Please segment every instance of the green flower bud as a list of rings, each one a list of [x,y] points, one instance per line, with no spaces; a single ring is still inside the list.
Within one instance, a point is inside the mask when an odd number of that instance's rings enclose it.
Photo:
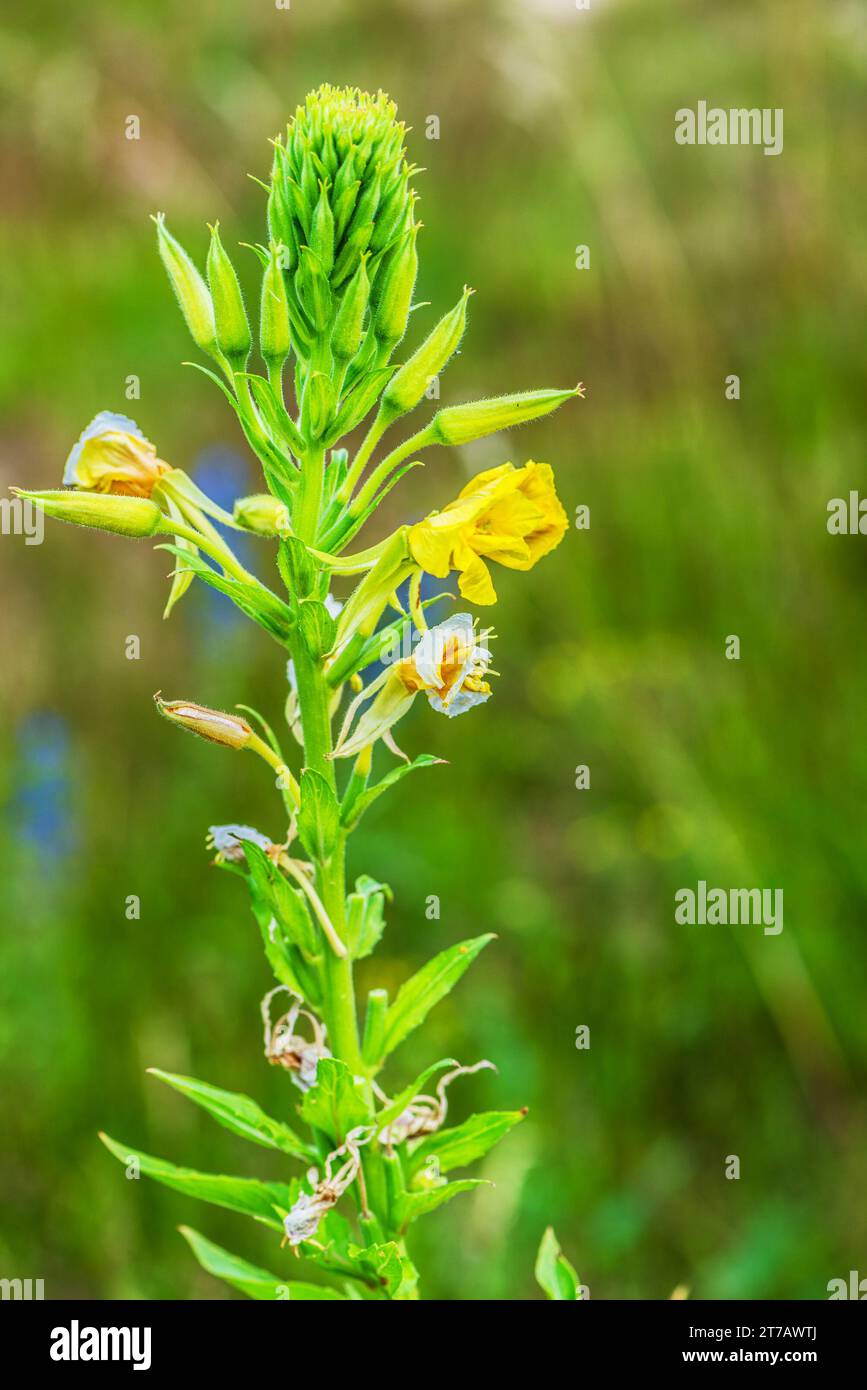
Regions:
[[[159,505],[151,499],[125,495],[61,489],[44,491],[30,491],[13,487],[13,492],[37,506],[47,515],[59,520],[134,538],[146,538],[172,529],[165,523]]]
[[[336,239],[342,242],[355,207],[361,184],[360,180],[355,180],[346,187],[338,197],[335,190],[333,205],[333,211],[335,234]]]
[[[417,166],[408,166],[404,165],[396,182],[380,201],[375,229],[371,241],[371,250],[375,253],[386,249],[402,230],[407,230],[405,225],[411,206],[411,196],[409,188],[409,178],[413,172],[417,172]]]
[[[418,267],[416,244],[418,226],[414,225],[405,235],[390,254],[381,271],[376,288],[377,303],[373,321],[374,332],[379,343],[390,352],[404,336],[409,316]]]
[[[282,536],[289,531],[289,515],[287,506],[269,493],[249,496],[235,500],[233,512],[234,519],[238,524],[259,535],[270,537]]]
[[[472,291],[465,287],[462,298],[454,308],[442,318],[421,346],[395,374],[383,395],[382,414],[387,419],[393,419],[412,410],[420,402],[432,379],[438,376],[458,347],[466,327],[467,302]]]
[[[310,247],[326,275],[331,272],[334,262],[334,238],[335,228],[334,217],[328,196],[325,182],[320,185],[321,191],[313,216],[310,239]]]
[[[541,390],[502,396],[446,408],[437,413],[427,430],[433,441],[447,445],[460,445],[546,415],[574,396],[584,394],[580,384],[572,390]]]
[[[373,222],[367,222],[359,227],[345,239],[332,274],[332,283],[337,290],[353,272],[361,257],[367,250],[374,228]]]
[[[318,439],[332,419],[335,403],[334,387],[328,376],[318,371],[311,371],[308,375],[302,398],[302,417],[303,427],[311,438]]]
[[[281,267],[281,248],[272,241],[270,251],[270,257],[263,276],[260,311],[260,350],[263,360],[270,366],[280,367],[288,356],[291,343],[289,314],[284,277]]]
[[[236,369],[243,369],[248,359],[252,344],[251,333],[237,275],[219,237],[218,223],[211,229],[211,241],[207,261],[207,275],[212,300],[217,340],[221,350]]]
[[[282,261],[283,269],[289,273],[297,266],[298,256],[298,247],[295,243],[294,221],[286,204],[287,192],[283,184],[278,181],[272,184],[270,189],[267,210],[269,242],[280,244],[284,247]]]
[[[199,348],[214,357],[218,352],[213,306],[210,293],[198,270],[182,246],[166,229],[163,214],[158,214],[155,220],[157,228],[159,252],[191,335]]]
[[[374,96],[356,89],[323,86],[310,94],[291,120],[284,137],[275,143],[268,207],[271,236],[284,242],[292,254],[287,288],[291,302],[297,294],[308,316],[310,287],[306,274],[296,275],[303,247],[308,247],[333,292],[354,278],[365,250],[373,243],[378,253],[390,245],[404,227],[411,203],[410,170],[405,158],[403,124],[397,121],[396,106],[382,92]],[[333,306],[329,304],[329,317],[322,323],[322,293],[318,289],[314,328],[321,334],[330,323]],[[368,266],[368,276],[373,283],[373,270]]]
[[[317,333],[324,332],[332,319],[333,301],[328,278],[318,258],[313,251],[306,247],[302,247],[299,266],[296,272],[294,282],[295,291],[300,304]]]
[[[342,363],[348,363],[356,354],[361,346],[364,324],[370,293],[365,254],[362,258],[354,275],[345,291],[336,317],[331,340],[331,348],[335,358]]]

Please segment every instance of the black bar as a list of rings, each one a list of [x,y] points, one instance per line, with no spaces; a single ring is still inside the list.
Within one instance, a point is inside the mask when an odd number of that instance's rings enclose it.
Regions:
[[[0,1302],[0,1339],[4,1370],[48,1372],[53,1379],[123,1373],[161,1377],[167,1372],[217,1373],[225,1384],[234,1374],[245,1383],[284,1373],[295,1378],[306,1370],[334,1379],[406,1373],[414,1380],[420,1366],[467,1372],[476,1364],[489,1376],[500,1366],[514,1376],[517,1354],[528,1368],[538,1359],[540,1372],[548,1375],[554,1355],[560,1380],[564,1373],[582,1381],[588,1372],[636,1370],[652,1374],[678,1368],[762,1366],[770,1370],[799,1364],[827,1376],[845,1369],[850,1376],[862,1364],[866,1324],[860,1304],[849,1301],[727,1302],[582,1302],[570,1312],[534,1304],[450,1303],[434,1307],[416,1304],[390,1314],[369,1301],[343,1311],[334,1302],[282,1304],[273,1309],[250,1301],[188,1302],[21,1301]],[[84,1359],[95,1348],[107,1359]],[[118,1330],[102,1339],[101,1328]],[[79,1359],[54,1359],[62,1352]],[[127,1360],[111,1359],[115,1350]]]

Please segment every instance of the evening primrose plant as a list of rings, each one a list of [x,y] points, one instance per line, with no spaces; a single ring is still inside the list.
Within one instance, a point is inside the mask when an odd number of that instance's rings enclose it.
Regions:
[[[250,248],[262,268],[256,343],[237,275],[217,225],[211,228],[204,276],[159,215],[155,220],[159,252],[191,336],[208,363],[195,364],[221,389],[262,468],[263,489],[226,512],[158,451],[131,419],[105,411],[96,416],[70,453],[61,490],[19,492],[51,517],[129,537],[153,538],[175,558],[166,615],[196,580],[220,591],[280,646],[287,671],[286,730],[282,738],[246,705],[228,713],[188,700],[155,698],[165,720],[227,751],[251,753],[265,764],[277,790],[273,836],[242,824],[211,826],[207,841],[216,865],[245,882],[275,984],[262,1003],[264,1059],[288,1073],[287,1117],[271,1118],[251,1099],[190,1077],[154,1072],[235,1134],[287,1157],[287,1177],[275,1182],[191,1171],[103,1136],[111,1153],[171,1188],[252,1217],[274,1235],[267,1268],[250,1265],[187,1227],[183,1232],[204,1268],[255,1299],[417,1298],[419,1280],[406,1245],[412,1224],[480,1181],[451,1175],[483,1157],[522,1117],[523,1111],[492,1111],[449,1122],[462,1077],[492,1066],[488,1060],[435,1059],[416,1077],[403,1076],[390,1059],[492,939],[488,933],[446,948],[404,982],[393,999],[375,987],[360,1010],[353,982],[354,963],[372,953],[382,935],[389,888],[364,872],[346,883],[347,840],[366,812],[385,792],[443,760],[425,753],[410,760],[395,742],[395,727],[420,696],[434,714],[457,717],[492,698],[491,629],[466,610],[429,622],[430,607],[451,594],[422,598],[424,576],[455,580],[465,605],[492,605],[496,566],[527,571],[560,542],[568,524],[547,463],[504,464],[477,475],[442,510],[364,546],[354,540],[391,490],[432,445],[459,446],[545,415],[579,394],[582,388],[530,391],[445,407],[400,439],[392,428],[418,408],[463,341],[470,293],[467,289],[413,350],[401,349],[414,307],[419,223],[403,127],[388,97],[326,86],[311,94],[273,145],[265,238]],[[272,545],[276,571],[268,584],[242,565],[230,543],[233,532],[255,533]],[[313,1282],[297,1279],[282,1245],[318,1271]],[[330,593],[335,579],[349,591],[342,605]],[[363,426],[354,452],[343,442]]]

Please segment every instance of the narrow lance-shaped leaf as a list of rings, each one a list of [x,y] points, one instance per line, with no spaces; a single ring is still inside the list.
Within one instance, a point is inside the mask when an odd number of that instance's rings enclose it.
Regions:
[[[227,1251],[191,1228],[183,1226],[178,1229],[190,1246],[200,1265],[210,1274],[222,1280],[254,1300],[271,1301],[299,1301],[344,1300],[344,1295],[327,1287],[304,1282],[287,1280],[262,1269]]]
[[[361,1085],[344,1062],[334,1058],[323,1058],[318,1061],[316,1084],[304,1094],[300,1112],[305,1123],[324,1132],[339,1145],[350,1131],[370,1120],[369,1108]]]
[[[301,802],[298,817],[298,831],[301,841],[311,858],[321,862],[329,860],[336,846],[339,829],[340,811],[334,790],[320,773],[312,769],[304,769],[300,782]]]
[[[376,1129],[378,1134],[401,1115],[416,1095],[420,1094],[424,1086],[433,1075],[447,1067],[454,1067],[459,1065],[454,1058],[444,1058],[427,1067],[405,1088],[376,1115]]]
[[[480,1179],[465,1179],[418,1193],[406,1193],[397,1204],[396,1218],[401,1232],[405,1232],[409,1225],[418,1218],[431,1212],[448,1202],[455,1196],[482,1186],[491,1185]]]
[[[395,785],[411,772],[422,768],[445,764],[445,760],[429,754],[420,754],[412,762],[402,764],[392,770],[373,786],[363,792],[344,806],[341,812],[344,826],[348,830],[354,828],[365,812],[389,787]]]
[[[444,1173],[471,1164],[481,1158],[524,1118],[526,1111],[521,1110],[508,1112],[488,1112],[474,1115],[462,1124],[453,1128],[441,1130],[425,1139],[412,1151],[409,1165],[411,1173],[417,1172],[434,1158],[438,1172]]]
[[[284,645],[294,625],[294,619],[290,609],[262,585],[247,584],[233,578],[220,574],[197,555],[172,544],[166,544],[159,547],[178,556],[182,563],[182,567],[192,569],[194,574],[210,586],[230,598],[237,607]]]
[[[450,991],[483,948],[495,937],[489,933],[448,948],[432,959],[403,985],[388,1012],[386,1023],[386,1037],[385,1056],[393,1051],[424,1019],[430,1010]]]
[[[149,1072],[210,1113],[219,1124],[234,1133],[266,1148],[277,1150],[311,1162],[317,1158],[316,1149],[307,1144],[284,1123],[270,1117],[251,1099],[243,1094],[226,1091],[194,1078],[165,1072],[151,1067]]]
[[[100,1134],[101,1141],[124,1166],[136,1162],[141,1173],[179,1192],[219,1206],[245,1214],[282,1233],[281,1216],[290,1209],[297,1195],[298,1186],[201,1172],[180,1167],[113,1140],[105,1134]]]

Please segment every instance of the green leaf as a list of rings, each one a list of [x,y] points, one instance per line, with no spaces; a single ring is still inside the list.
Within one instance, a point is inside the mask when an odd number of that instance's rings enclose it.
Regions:
[[[423,1192],[407,1193],[398,1201],[396,1216],[400,1231],[405,1232],[409,1225],[420,1217],[434,1211],[460,1193],[490,1184],[480,1179],[464,1179],[448,1184],[431,1188]]]
[[[234,578],[221,574],[197,555],[174,544],[167,543],[156,548],[168,551],[181,559],[184,568],[192,570],[197,577],[214,589],[230,598],[237,608],[272,635],[281,645],[285,645],[294,627],[294,619],[290,608],[261,584],[248,584]]]
[[[173,1189],[212,1204],[245,1214],[282,1233],[281,1217],[290,1209],[297,1195],[298,1184],[288,1184],[205,1173],[179,1167],[122,1144],[101,1133],[100,1139],[114,1156],[125,1166],[136,1160],[140,1172]]]
[[[280,1151],[308,1161],[316,1161],[318,1157],[316,1150],[305,1142],[287,1125],[270,1117],[251,1099],[245,1095],[226,1091],[194,1078],[165,1072],[151,1067],[149,1072],[209,1112],[218,1123],[235,1134],[267,1148]]]
[[[341,812],[344,826],[348,831],[355,827],[367,809],[390,787],[394,785],[411,772],[418,769],[446,763],[444,760],[432,755],[421,754],[410,763],[401,765],[391,771],[372,787],[363,792],[360,796],[356,797],[351,805],[344,805]]]
[[[303,894],[294,888],[258,845],[245,839],[243,849],[250,872],[254,894],[265,911],[275,918],[284,931],[288,940],[300,950],[306,960],[312,963],[321,959],[322,951],[321,937],[312,919]],[[275,934],[268,929],[273,942]]]
[[[371,954],[382,935],[384,928],[384,904],[386,895],[391,898],[391,888],[365,875],[356,878],[355,891],[347,896],[346,945],[352,959],[361,959]]]
[[[549,1226],[542,1237],[535,1265],[535,1276],[538,1283],[549,1299],[559,1301],[576,1301],[580,1295],[580,1284],[575,1270],[563,1254],[553,1228]]]
[[[388,1055],[424,1020],[431,1008],[449,993],[468,967],[485,946],[495,937],[489,933],[448,948],[426,964],[401,987],[386,1017],[386,1042],[384,1055]]]
[[[300,1110],[304,1122],[321,1130],[339,1145],[352,1129],[369,1121],[370,1116],[369,1108],[363,1087],[344,1062],[334,1058],[322,1058],[317,1064],[317,1083],[305,1093]]]
[[[222,1280],[254,1300],[282,1301],[344,1300],[344,1295],[327,1287],[283,1279],[256,1266],[218,1246],[191,1228],[182,1226],[179,1231],[187,1241],[200,1265],[210,1274]]]
[[[436,1160],[436,1171],[444,1173],[479,1160],[524,1117],[525,1111],[487,1112],[473,1115],[461,1125],[440,1131],[423,1140],[412,1152],[409,1165],[411,1173],[419,1172],[432,1158]]]
[[[303,457],[304,442],[294,422],[277,396],[269,381],[259,375],[250,373],[238,373],[237,376],[245,376],[249,382],[258,408],[267,429],[272,438],[278,445],[282,444],[297,458]]]
[[[273,914],[269,905],[256,894],[253,901],[253,911],[259,926],[266,957],[278,982],[285,985],[317,1008],[321,1003],[321,992],[314,967],[306,962],[301,953],[289,940],[284,927]]]
[[[364,1248],[353,1245],[349,1245],[347,1253],[356,1266],[360,1278],[381,1290],[383,1296],[389,1299],[394,1298],[404,1281],[408,1260],[401,1256],[399,1248],[395,1242],[391,1241],[385,1244],[374,1244]]]
[[[316,580],[316,571],[314,561],[304,543],[296,537],[288,537],[281,541],[278,551],[278,566],[283,580],[293,600],[297,602],[309,598]]]
[[[334,790],[319,772],[309,768],[302,771],[300,782],[301,800],[297,824],[300,839],[310,857],[321,863],[329,861],[335,849],[339,831],[340,811]]]
[[[429,1066],[419,1075],[376,1115],[377,1134],[387,1127],[390,1123],[401,1115],[415,1096],[421,1093],[422,1089],[429,1079],[438,1072],[448,1067],[453,1067],[460,1065],[452,1058],[445,1058]]]
[[[308,652],[314,660],[318,660],[332,649],[336,635],[336,624],[324,604],[318,600],[308,599],[300,604],[298,611],[298,627]]]

